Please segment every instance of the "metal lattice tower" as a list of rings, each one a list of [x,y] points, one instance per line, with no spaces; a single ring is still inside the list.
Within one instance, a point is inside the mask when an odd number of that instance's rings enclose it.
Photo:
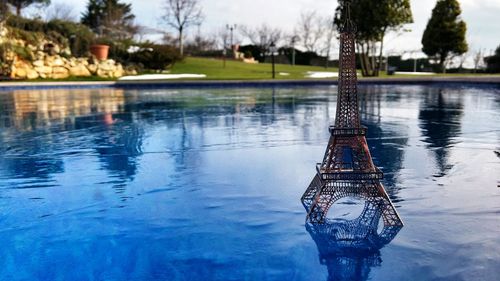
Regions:
[[[395,208],[380,181],[383,179],[383,174],[373,163],[366,139],[366,128],[361,127],[358,104],[355,42],[356,29],[351,19],[350,12],[350,0],[343,0],[343,23],[340,29],[340,63],[337,108],[335,126],[330,127],[331,136],[325,154],[323,162],[317,165],[317,173],[301,199],[307,213],[307,221],[314,224],[324,224],[330,208],[335,202],[344,197],[354,197],[363,199],[368,203],[381,209],[381,215],[385,226],[402,226],[403,224]]]

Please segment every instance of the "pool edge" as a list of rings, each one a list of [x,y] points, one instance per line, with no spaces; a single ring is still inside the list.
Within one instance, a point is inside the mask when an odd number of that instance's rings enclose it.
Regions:
[[[233,88],[256,87],[289,86],[329,86],[338,84],[338,80],[186,80],[182,81],[101,81],[67,82],[4,82],[0,83],[0,91],[23,90],[62,89],[89,88],[172,88]],[[442,77],[410,78],[363,78],[359,79],[359,85],[434,85],[438,84],[462,86],[479,86],[500,87],[500,77],[493,76],[491,77]]]

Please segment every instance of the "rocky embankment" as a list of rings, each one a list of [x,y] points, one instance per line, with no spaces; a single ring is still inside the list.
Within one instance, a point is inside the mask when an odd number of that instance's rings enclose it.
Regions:
[[[121,64],[109,59],[107,60],[99,61],[94,58],[76,58],[72,57],[68,58],[61,57],[60,55],[45,55],[31,62],[18,57],[14,57],[10,72],[10,77],[14,79],[35,79],[39,78],[64,79],[71,77],[85,77],[96,76],[104,78],[118,78],[126,75],[137,74],[132,71],[125,71]]]
[[[3,47],[1,56],[3,76],[8,76],[13,79],[65,79],[71,77],[86,77],[95,76],[105,78],[118,78],[127,75],[133,75],[137,74],[135,70],[131,69],[125,70],[123,66],[111,59],[105,60],[99,60],[92,56],[79,58],[71,56],[71,52],[68,47],[59,45],[42,38],[35,44],[29,43],[24,40],[13,37],[9,29],[0,26],[0,43]]]

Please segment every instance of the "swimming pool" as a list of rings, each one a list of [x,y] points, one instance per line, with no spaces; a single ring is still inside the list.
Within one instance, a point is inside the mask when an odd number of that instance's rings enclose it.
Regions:
[[[321,160],[329,137],[328,126],[335,120],[336,86],[303,87],[198,89],[91,89],[0,92],[0,280],[328,280],[342,280],[346,276],[374,280],[496,280],[500,274],[500,158],[494,151],[500,151],[500,88],[403,85],[393,86],[365,85],[360,88],[360,105],[363,125],[368,128],[367,138],[375,164],[385,172],[384,183],[405,224],[393,241],[374,254],[355,253],[347,260],[357,265],[352,273],[352,264],[320,259],[321,242],[317,245],[304,225],[305,213],[299,199],[315,173],[314,164]]]

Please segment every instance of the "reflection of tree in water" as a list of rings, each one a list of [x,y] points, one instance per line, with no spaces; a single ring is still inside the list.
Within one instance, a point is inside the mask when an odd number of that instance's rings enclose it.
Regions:
[[[361,92],[359,93],[360,111],[363,125],[367,127],[368,144],[370,148],[374,163],[382,169],[384,173],[384,181],[386,189],[391,199],[396,203],[402,200],[397,197],[398,187],[398,177],[399,171],[403,168],[404,154],[404,148],[408,142],[408,137],[407,128],[398,123],[394,122],[389,124],[382,123],[381,110],[382,98],[384,101],[397,102],[402,93],[398,93],[390,98],[386,96],[382,96],[381,88],[374,87],[366,88],[363,87]]]
[[[173,155],[180,167],[195,165],[199,160],[198,149],[206,144],[204,140],[205,129],[225,125],[226,127],[220,140],[234,145],[233,141],[249,142],[246,138],[246,126],[266,127],[279,126],[285,122],[289,125],[299,127],[306,138],[314,132],[314,128],[307,125],[314,124],[318,112],[323,112],[328,105],[329,98],[324,96],[319,97],[314,89],[312,95],[308,95],[309,90],[304,88],[293,89],[245,89],[233,94],[227,90],[202,90],[191,92],[187,91],[173,94],[139,91],[103,90],[77,90],[66,93],[59,91],[47,91],[42,99],[31,93],[11,93],[0,97],[1,113],[4,128],[9,128],[9,133],[2,136],[3,154],[26,155],[37,157],[3,159],[6,169],[22,177],[31,177],[35,176],[48,177],[52,174],[64,172],[64,159],[66,151],[72,151],[74,147],[94,147],[102,165],[121,184],[128,180],[132,180],[138,171],[138,158],[142,153],[141,148],[144,136],[144,125],[148,122],[159,124],[164,123],[170,131],[167,142],[168,149],[174,151]],[[12,145],[16,150],[6,151]],[[47,133],[47,138],[43,137],[43,133]],[[319,105],[318,98],[323,102]]]
[[[419,117],[421,130],[428,148],[433,151],[439,171],[439,176],[443,176],[454,166],[448,163],[448,159],[450,150],[457,142],[453,140],[461,134],[461,121],[463,114],[463,101],[461,95],[456,95],[446,94],[442,89],[438,92],[434,91],[427,93],[420,107]]]
[[[64,172],[64,157],[66,152],[76,146],[81,145],[76,138],[68,138],[69,131],[75,130],[75,118],[102,112],[111,112],[119,109],[123,101],[123,90],[111,89],[104,96],[102,90],[91,90],[76,89],[69,91],[65,90],[13,91],[0,95],[0,128],[6,128],[2,135],[0,150],[4,158],[0,159],[3,168],[14,177],[25,178],[50,178],[52,174]]]
[[[54,139],[49,130],[42,128],[37,128],[38,121],[36,112],[28,111],[22,113],[16,112],[17,107],[14,92],[0,94],[0,128],[5,130],[0,135],[0,165],[10,178],[49,179],[53,173],[64,173],[64,165],[63,160],[52,152],[57,150],[57,139]],[[26,187],[34,187],[41,183],[34,181],[27,184]],[[19,128],[21,130],[14,130]]]
[[[90,128],[98,124],[98,129],[94,136],[95,149],[104,168],[111,173],[111,175],[118,180],[113,184],[118,191],[123,191],[126,182],[133,180],[138,168],[137,158],[142,154],[143,129],[136,123],[131,114],[127,113],[122,113],[110,114],[105,114],[76,118],[75,123],[76,129]]]
[[[376,205],[371,204],[367,202],[362,213],[357,219],[349,221],[343,220],[329,220],[323,224],[315,224],[307,223],[306,228],[318,247],[320,263],[327,266],[328,270],[328,281],[361,281],[368,280],[370,271],[372,267],[380,266],[382,262],[380,253],[380,249],[392,241],[401,229],[401,226],[397,226],[385,225],[382,229],[378,229],[379,222],[382,218],[382,214],[383,210]]]

